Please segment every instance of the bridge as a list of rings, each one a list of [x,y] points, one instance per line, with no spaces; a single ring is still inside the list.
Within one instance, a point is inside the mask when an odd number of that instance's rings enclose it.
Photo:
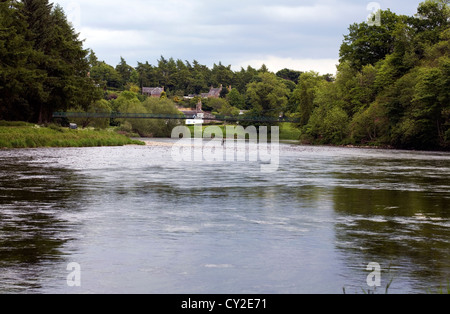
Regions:
[[[187,120],[200,119],[206,121],[242,122],[263,123],[281,123],[283,122],[298,123],[300,120],[286,117],[279,117],[249,116],[245,115],[235,116],[215,115],[207,116],[200,118],[195,115],[159,114],[137,113],[97,113],[75,112],[53,112],[53,118],[90,118],[97,119],[101,118],[120,119],[149,119],[172,120]]]

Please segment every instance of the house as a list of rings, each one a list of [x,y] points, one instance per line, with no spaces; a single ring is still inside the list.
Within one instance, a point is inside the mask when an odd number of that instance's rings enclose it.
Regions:
[[[209,92],[207,93],[202,93],[199,95],[191,94],[187,96],[184,97],[184,99],[189,100],[199,96],[204,99],[209,98],[219,98],[221,93],[223,89],[223,85],[221,84],[219,88],[214,88],[212,85]]]
[[[142,87],[142,94],[147,96],[150,97],[160,98],[162,93],[164,92],[164,87]]]
[[[205,98],[219,98],[223,88],[222,83],[219,88],[215,88],[211,86],[209,93],[207,93]]]

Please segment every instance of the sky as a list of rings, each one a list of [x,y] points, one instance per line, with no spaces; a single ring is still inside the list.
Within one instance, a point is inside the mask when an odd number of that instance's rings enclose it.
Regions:
[[[275,1],[263,0],[230,0],[226,1],[202,0],[55,0],[54,3],[62,6],[69,20],[80,34],[80,39],[85,40],[84,47],[92,49],[99,59],[113,66],[118,65],[121,56],[132,66],[136,67],[138,62],[156,65],[161,56],[192,62],[196,60],[201,64],[211,67],[215,64],[231,65],[233,70],[237,71],[248,65],[259,69],[263,63],[273,72],[286,68],[301,71],[314,71],[324,74],[328,73],[335,74],[339,56],[339,49],[350,24],[364,22],[375,8],[388,9],[398,14],[414,15],[421,0],[382,0],[374,3],[369,0],[279,0]]]

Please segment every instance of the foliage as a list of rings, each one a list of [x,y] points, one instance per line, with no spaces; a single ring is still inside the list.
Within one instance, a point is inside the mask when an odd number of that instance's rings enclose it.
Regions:
[[[48,147],[81,147],[104,146],[120,146],[132,144],[142,145],[143,143],[139,141],[132,140],[122,135],[109,131],[87,130],[71,130],[53,125],[51,127],[19,126],[7,126],[9,127],[0,126],[0,148],[25,148]]]
[[[99,100],[89,106],[85,111],[79,107],[72,108],[67,111],[69,112],[84,113],[96,113],[111,114],[112,110],[110,106],[108,101],[104,100]],[[106,129],[110,124],[110,118],[74,118],[70,121],[84,128],[89,126],[101,129]]]
[[[169,114],[182,115],[176,108],[174,103],[169,98],[147,98],[143,103],[138,99],[137,94],[130,92],[124,92],[114,101],[120,113],[159,114]],[[170,137],[172,129],[181,122],[174,120],[150,119],[120,119],[119,122],[123,125],[122,130],[128,133],[136,133],[143,137]]]
[[[245,107],[245,97],[235,88],[234,88],[228,93],[227,98],[228,102],[230,105],[239,109],[244,109]]]
[[[290,101],[294,103],[296,108],[296,115],[294,115],[300,119],[299,125],[302,126],[306,125],[308,122],[314,109],[314,101],[318,84],[322,81],[322,79],[317,72],[309,72],[300,74],[300,81],[290,97]]]
[[[372,26],[365,22],[358,24],[354,24],[349,27],[349,34],[344,36],[344,41],[340,49],[340,61],[343,62],[347,61],[355,70],[361,70],[364,66],[375,63],[383,59],[394,50],[395,37],[394,35],[397,25],[406,19],[406,16],[399,16],[389,10],[385,11],[381,11],[381,26]]]
[[[63,111],[73,105],[87,106],[101,97],[88,75],[89,69],[89,64],[87,60],[88,51],[83,49],[82,44],[74,30],[68,22],[60,6],[54,6],[46,0],[25,0],[21,2],[10,0],[0,2],[0,114],[2,119],[31,121],[41,123],[50,121],[53,112],[59,110]]]
[[[382,26],[370,26],[366,23],[352,25],[341,47],[341,61],[335,81],[326,83],[315,74],[302,74],[299,84],[292,94],[290,102],[298,103],[297,110],[292,115],[300,118],[303,136],[313,142],[337,144],[346,143],[383,145],[409,149],[450,149],[450,125],[450,14],[448,0],[427,0],[419,5],[418,14],[413,17],[399,16],[389,11],[381,11]]]
[[[122,56],[115,67],[99,60],[92,50],[85,49],[60,7],[49,4],[48,0],[0,1],[0,119],[45,123],[50,121],[52,112],[63,111],[118,113],[179,113],[175,105],[194,108],[201,98],[205,108],[222,115],[238,115],[242,109],[250,116],[280,117],[285,116],[298,119],[295,135],[313,143],[383,145],[409,149],[450,149],[450,12],[448,0],[427,0],[420,4],[414,16],[399,15],[389,10],[380,11],[381,26],[371,26],[367,22],[351,24],[340,48],[340,60],[336,77],[315,73],[283,69],[274,74],[264,64],[258,69],[249,66],[236,71],[220,62],[209,68],[195,60],[189,62],[161,56],[155,66],[146,61],[131,67]],[[143,136],[168,136],[170,128],[179,122],[159,120],[120,120],[110,119],[109,124]],[[165,87],[161,99],[148,98],[140,93],[142,87]],[[104,128],[108,126],[108,119],[98,120],[80,119],[74,121],[82,127],[93,126]],[[219,99],[202,99],[199,95],[219,86],[224,86]]]
[[[248,84],[247,91],[247,101],[252,108],[252,114],[263,116],[272,116],[277,117],[285,111],[288,100],[289,91],[280,79],[273,74],[267,72],[265,73],[261,73],[257,76],[256,80]]]

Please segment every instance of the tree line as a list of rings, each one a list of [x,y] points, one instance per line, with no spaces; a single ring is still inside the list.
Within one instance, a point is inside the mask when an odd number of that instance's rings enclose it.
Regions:
[[[74,29],[68,22],[63,10],[59,5],[53,6],[46,0],[1,0],[0,5],[0,119],[9,120],[22,120],[42,123],[50,122],[54,110],[65,110],[73,106],[79,105],[86,107],[94,101],[101,98],[101,92],[92,83],[88,76],[90,68],[87,58],[88,54]]]
[[[7,0],[0,3],[0,120],[21,120],[43,123],[50,121],[53,111],[127,112],[174,113],[175,105],[187,107],[194,106],[199,99],[185,100],[183,96],[207,93],[211,86],[223,88],[220,99],[203,100],[205,109],[225,115],[234,115],[243,110],[252,115],[296,118],[303,143],[333,144],[380,145],[411,149],[450,149],[450,143],[450,13],[448,0],[428,0],[420,4],[415,16],[398,15],[388,10],[380,11],[381,26],[372,26],[367,22],[351,24],[340,48],[340,58],[336,76],[285,69],[275,73],[269,71],[265,65],[258,69],[249,66],[236,71],[219,62],[210,68],[195,61],[183,61],[161,56],[156,65],[139,61],[135,67],[128,64],[124,58],[115,67],[99,60],[94,51],[84,48],[78,35],[67,20],[61,7],[50,5],[47,0]],[[83,125],[107,126],[111,123],[144,134],[163,134],[163,126],[133,126],[130,121],[82,121]],[[163,99],[150,101],[140,93],[142,87],[165,87]]]
[[[351,25],[340,49],[340,62],[335,82],[329,83],[309,74],[300,77],[297,112],[302,121],[300,125],[304,139],[312,142],[342,144],[367,144],[384,145],[409,149],[450,149],[450,9],[448,0],[427,0],[419,5],[416,16],[397,15],[389,10],[381,11],[381,26],[370,26],[367,22]]]

